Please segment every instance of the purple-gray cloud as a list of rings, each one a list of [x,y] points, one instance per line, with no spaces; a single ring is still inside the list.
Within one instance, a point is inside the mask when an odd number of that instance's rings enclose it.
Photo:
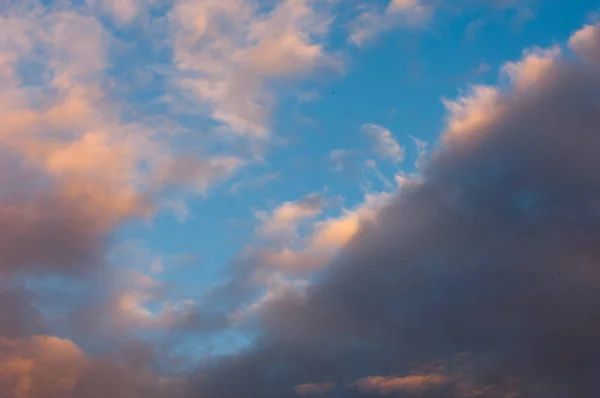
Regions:
[[[600,318],[600,287],[597,264],[600,260],[600,129],[600,71],[594,63],[585,64],[557,57],[549,67],[523,61],[514,77],[515,88],[500,93],[494,106],[502,112],[461,125],[460,135],[452,134],[423,171],[423,181],[399,193],[393,203],[381,211],[376,222],[366,225],[302,298],[292,297],[274,302],[262,313],[263,331],[258,343],[252,348],[199,369],[193,381],[193,397],[294,397],[294,387],[323,380],[345,386],[360,380],[383,381],[393,386],[403,385],[400,381],[432,380],[433,375],[414,377],[414,368],[441,362],[441,375],[427,397],[594,397],[600,388],[596,375],[600,362]],[[322,393],[326,397],[378,396],[380,389],[341,389]],[[459,355],[468,355],[468,364],[456,371],[451,364]],[[395,390],[399,396],[413,396],[414,390]]]

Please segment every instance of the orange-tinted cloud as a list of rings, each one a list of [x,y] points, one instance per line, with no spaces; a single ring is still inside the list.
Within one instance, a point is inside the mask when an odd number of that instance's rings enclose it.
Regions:
[[[392,376],[388,377],[378,376],[374,376],[355,381],[351,386],[358,389],[363,392],[368,393],[374,392],[380,394],[411,393],[409,394],[421,393],[440,386],[448,382],[447,377],[437,374],[415,374],[401,377]]]
[[[335,384],[330,382],[323,382],[321,383],[312,383],[299,385],[295,386],[294,391],[299,395],[304,396],[315,395],[319,395],[331,391],[335,388]]]
[[[0,338],[0,395],[17,398],[84,398],[101,397],[128,398],[139,396],[158,398],[182,396],[184,386],[181,381],[157,376],[144,369],[136,369],[123,363],[87,357],[72,341],[46,335],[39,335],[21,339]]]

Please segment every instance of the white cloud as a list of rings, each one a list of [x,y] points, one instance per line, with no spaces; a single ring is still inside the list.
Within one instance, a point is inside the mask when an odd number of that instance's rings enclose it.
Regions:
[[[417,156],[414,165],[416,169],[421,169],[424,165],[427,159],[429,153],[428,151],[429,143],[413,136],[410,136],[414,143],[416,147],[417,151]]]
[[[176,4],[170,14],[174,55],[177,68],[188,76],[177,78],[176,84],[182,89],[190,93],[196,101],[209,106],[212,118],[220,122],[236,133],[252,137],[265,138],[269,133],[269,117],[274,104],[274,94],[269,82],[276,80],[305,77],[318,66],[333,61],[325,51],[323,40],[329,29],[330,19],[328,13],[311,0],[283,0],[268,12],[261,12],[249,2],[238,0],[225,2],[217,0],[185,0]]]
[[[423,0],[390,0],[385,10],[381,11],[375,8],[363,12],[354,20],[350,24],[349,40],[356,45],[361,46],[373,40],[381,33],[387,31],[392,30],[399,26],[412,27],[421,26],[431,18],[434,10],[432,6],[423,4]]]
[[[389,159],[396,164],[401,163],[404,159],[405,150],[398,142],[391,131],[385,127],[370,123],[368,124],[363,124],[362,129],[373,141],[375,151],[383,158]]]
[[[256,212],[257,218],[261,221],[261,225],[258,227],[257,232],[261,237],[275,241],[290,240],[296,237],[298,225],[303,222],[315,217],[321,213],[327,204],[326,200],[320,193],[315,193],[306,196],[296,201],[285,202],[276,208],[271,212],[260,211]]]

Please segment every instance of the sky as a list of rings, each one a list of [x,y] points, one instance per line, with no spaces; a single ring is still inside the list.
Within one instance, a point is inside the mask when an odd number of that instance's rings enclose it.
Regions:
[[[262,398],[327,397],[530,398],[596,397],[600,387],[596,372],[600,365],[600,155],[600,2],[591,0],[0,0],[0,396],[19,398]]]

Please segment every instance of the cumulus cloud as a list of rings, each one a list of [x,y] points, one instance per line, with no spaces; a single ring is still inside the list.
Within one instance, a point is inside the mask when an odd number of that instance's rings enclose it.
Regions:
[[[540,80],[546,78],[554,66],[556,58],[560,55],[561,51],[557,46],[548,50],[537,48],[524,52],[523,59],[519,62],[510,62],[505,64],[503,70],[509,77],[516,91],[517,90],[526,90],[532,85],[539,84]]]
[[[318,220],[310,220],[303,236],[298,235],[291,239],[275,241],[275,245],[265,246],[249,246],[238,255],[233,263],[233,275],[225,290],[220,292],[227,296],[236,296],[227,318],[240,326],[259,319],[282,301],[293,299],[302,301],[306,299],[306,290],[310,285],[310,278],[328,265],[340,250],[358,234],[365,224],[376,222],[378,211],[384,207],[393,196],[389,193],[383,192],[375,194],[368,194],[363,202],[352,209],[342,209],[341,214]]]
[[[0,116],[3,120],[0,138],[2,161],[0,197],[0,230],[1,242],[0,267],[3,271],[52,269],[64,271],[85,270],[98,263],[105,244],[113,231],[130,218],[152,216],[165,190],[182,189],[206,193],[210,186],[233,175],[243,162],[233,156],[209,156],[200,160],[182,155],[170,145],[170,141],[155,126],[125,119],[123,105],[111,98],[111,82],[108,75],[110,48],[115,40],[93,16],[74,8],[35,4],[31,7],[17,8],[0,16],[0,53],[1,67]],[[41,70],[35,81],[22,70],[28,65]]]
[[[100,396],[109,396],[117,398],[127,398],[133,396],[160,397],[183,396],[181,382],[157,376],[143,370],[139,370],[126,365],[87,357],[79,347],[69,340],[45,335],[38,335],[27,338],[17,339],[0,338],[0,392],[3,396],[19,398],[42,398],[65,397],[70,398]]]
[[[303,77],[320,65],[336,63],[326,52],[323,40],[328,32],[330,20],[327,10],[310,0],[286,0],[279,2],[267,12],[261,11],[251,2],[237,0],[228,2],[197,0],[186,0],[176,3],[170,13],[174,55],[177,68],[186,75],[174,83],[187,92],[198,102],[209,106],[212,118],[222,123],[236,133],[253,137],[265,138],[269,134],[268,119],[273,106],[273,94],[269,88],[269,83],[274,80]]]
[[[260,211],[256,213],[257,218],[261,221],[261,225],[258,227],[257,232],[262,237],[276,241],[283,239],[293,239],[296,235],[297,229],[300,224],[305,221],[315,217],[322,212],[327,203],[325,197],[319,193],[313,193],[298,200],[285,202],[274,209],[271,213]]]
[[[421,179],[400,192],[379,212],[375,223],[365,224],[314,283],[308,286],[302,299],[287,296],[262,314],[262,333],[256,345],[197,373],[194,383],[195,396],[235,397],[239,395],[293,397],[291,387],[322,379],[346,386],[360,379],[364,388],[345,390],[342,397],[375,396],[382,390],[413,396],[427,387],[427,397],[594,396],[599,387],[595,373],[600,349],[596,337],[600,327],[596,315],[600,307],[597,278],[598,244],[598,151],[600,147],[597,64],[578,62],[557,54],[543,69],[543,74],[512,73],[510,86],[484,89],[454,109],[461,117],[457,120],[450,117],[446,134],[450,135],[423,170]],[[450,375],[443,371],[414,373],[413,369],[434,362],[445,364],[468,352],[469,365]],[[520,63],[524,71],[529,71],[528,53]]]
[[[573,34],[568,43],[571,49],[575,52],[582,58],[589,61],[596,62],[600,59],[599,45],[600,39],[600,24],[593,25],[587,25],[582,28]]]
[[[365,204],[319,219],[328,200],[316,193],[259,214],[258,235],[276,247],[245,251],[232,265],[236,274],[231,282],[202,302],[166,296],[158,264],[142,271],[103,269],[95,281],[81,280],[77,283],[88,301],[75,303],[79,310],[57,329],[87,341],[92,348],[130,343],[167,327],[176,333],[157,342],[169,346],[183,327],[198,333],[231,326],[231,321],[250,319],[254,343],[231,355],[205,360],[191,378],[188,392],[180,379],[163,376],[152,350],[136,346],[106,355],[85,354],[83,344],[52,335],[44,306],[64,302],[41,303],[32,275],[58,271],[57,279],[43,282],[64,286],[60,276],[106,264],[105,249],[112,235],[127,219],[151,215],[163,190],[183,186],[205,192],[215,182],[230,177],[242,163],[237,157],[179,157],[152,127],[126,120],[121,105],[110,96],[109,35],[86,8],[75,11],[62,7],[24,7],[1,17],[0,32],[0,258],[0,396],[43,398],[136,397],[290,397],[309,395],[356,397],[388,394],[472,398],[596,396],[599,352],[598,248],[600,117],[598,101],[597,27],[585,27],[568,42],[578,59],[569,59],[556,48],[527,50],[520,61],[506,64],[500,86],[474,86],[460,99],[446,102],[449,115],[441,146],[421,168],[418,180],[397,176],[403,187],[395,194],[368,195]],[[304,1],[284,1],[268,11],[254,9],[248,2],[183,1],[171,11],[180,71],[202,101],[209,103],[214,118],[243,133],[264,136],[272,97],[267,88],[271,80],[306,75],[327,58],[321,42],[304,31],[320,37],[329,27]],[[398,159],[397,142],[383,135],[383,153],[391,159]],[[388,6],[403,14],[417,2],[395,2]],[[19,68],[25,64],[44,71],[32,77]],[[124,7],[123,23],[139,15]],[[272,47],[288,55],[285,60],[273,59]],[[460,365],[452,365],[456,357],[469,357]],[[239,302],[252,303],[237,312]],[[223,47],[233,58],[217,53]]]
[[[0,256],[0,267],[4,270],[45,267],[64,270],[82,267],[94,262],[94,257],[109,232],[127,217],[146,215],[151,208],[137,186],[140,181],[137,166],[138,161],[151,160],[151,142],[142,136],[142,127],[120,123],[102,88],[102,74],[106,64],[106,39],[103,30],[94,19],[68,11],[47,12],[41,10],[37,13],[3,15],[0,45],[0,55],[9,60],[4,88],[0,93],[0,114],[4,121],[0,137],[3,159],[3,178],[9,179],[0,192],[0,220],[3,250]],[[33,89],[17,71],[18,62],[44,62],[48,78]],[[44,48],[47,59],[37,60],[39,48]],[[78,45],[70,45],[68,37],[79,37]]]
[[[0,396],[21,397],[89,397],[95,394],[118,397],[145,396],[164,396],[160,376],[142,374],[114,361],[90,359],[73,343],[50,335],[76,335],[94,347],[132,340],[132,334],[165,329],[185,321],[194,303],[183,298],[163,297],[164,285],[155,275],[123,271],[127,264],[116,270],[108,265],[107,252],[115,235],[128,220],[152,218],[164,195],[179,189],[206,192],[210,185],[233,174],[240,163],[237,158],[210,156],[200,162],[181,155],[173,143],[175,131],[162,131],[144,115],[133,118],[130,111],[115,94],[115,81],[111,75],[113,49],[117,40],[91,7],[63,2],[52,3],[29,1],[0,8],[0,21],[0,161],[0,328],[1,344]],[[113,329],[105,341],[91,341],[98,336],[101,340],[106,327]],[[116,11],[129,12],[124,1],[112,6],[126,7]],[[73,282],[72,275],[84,276]],[[88,309],[86,317],[77,316]],[[49,335],[30,337],[40,333]]]
[[[378,211],[385,206],[391,198],[391,194],[387,192],[366,194],[364,201],[353,208],[342,208],[340,214],[323,218],[317,218],[328,203],[320,194],[312,194],[296,201],[286,202],[279,206],[271,213],[261,212],[257,214],[262,223],[257,229],[258,236],[266,239],[271,245],[263,246],[249,246],[238,257],[239,262],[256,275],[264,275],[273,272],[281,272],[291,275],[304,275],[326,266],[335,254],[357,234],[365,223],[375,222]],[[305,227],[301,234],[298,230],[300,226]]]
[[[312,234],[307,238],[309,250],[318,251],[334,252],[343,247],[358,233],[362,225],[376,220],[377,213],[387,202],[390,198],[390,194],[384,192],[377,194],[368,194],[364,202],[354,209],[343,209],[340,216],[328,218],[315,223]]]

